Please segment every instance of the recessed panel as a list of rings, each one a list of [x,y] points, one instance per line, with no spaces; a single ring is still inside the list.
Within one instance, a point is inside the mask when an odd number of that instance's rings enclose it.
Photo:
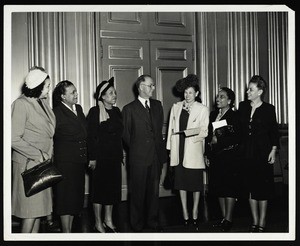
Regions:
[[[143,59],[143,51],[142,47],[124,46],[109,46],[109,59]]]
[[[127,65],[129,66],[110,66],[110,73],[112,77],[113,75],[115,82],[115,86],[117,93],[117,101],[116,105],[122,110],[123,107],[135,99],[134,89],[135,87],[135,82],[138,77],[143,73],[143,70],[141,66],[133,66]]]
[[[189,12],[152,12],[150,13],[149,14],[149,31],[152,33],[159,34],[157,33],[164,34],[185,35],[193,35],[193,13]]]
[[[111,34],[107,33],[105,34],[109,36],[113,35],[114,31],[119,31],[125,34],[127,33],[127,34],[132,36],[132,32],[142,33],[146,32],[147,26],[147,13],[141,12],[101,12],[100,17],[100,29],[103,30],[112,31]]]
[[[171,67],[169,68],[166,67],[162,68],[157,68],[159,81],[157,81],[158,86],[157,90],[160,95],[158,98],[162,101],[164,110],[164,122],[168,124],[168,121],[170,110],[173,104],[181,100],[180,94],[176,91],[175,86],[176,82],[180,79],[186,76],[185,73],[186,75],[187,68],[183,67]]]
[[[156,59],[159,60],[173,60],[182,61],[186,61],[186,58],[187,54],[186,49],[176,49],[162,48],[158,48],[156,54]]]
[[[108,15],[108,22],[113,23],[120,23],[131,24],[135,23],[136,24],[140,24],[141,20],[140,15],[140,13],[136,12],[109,12]]]
[[[183,13],[177,12],[159,12],[155,13],[156,24],[162,26],[169,26],[184,27],[185,25],[185,16]]]

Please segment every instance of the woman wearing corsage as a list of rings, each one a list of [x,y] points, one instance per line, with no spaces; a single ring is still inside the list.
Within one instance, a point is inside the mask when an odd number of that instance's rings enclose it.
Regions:
[[[192,216],[192,222],[196,229],[198,228],[198,210],[200,197],[200,193],[203,189],[203,170],[205,169],[204,156],[204,138],[208,135],[209,112],[208,108],[201,103],[199,97],[200,93],[197,75],[191,74],[185,78],[178,80],[175,86],[178,92],[183,94],[184,100],[176,103],[172,106],[168,130],[167,149],[170,150],[170,166],[174,166],[174,189],[179,191],[183,212],[184,225],[188,225]],[[187,192],[193,192],[193,208],[192,215],[189,214],[187,203]]]
[[[206,163],[209,168],[209,185],[208,192],[213,197],[217,197],[221,209],[222,219],[212,226],[219,228],[222,231],[226,232],[231,230],[232,224],[232,219],[235,203],[240,193],[239,188],[241,187],[239,183],[239,169],[237,157],[238,145],[240,141],[240,124],[237,112],[233,110],[235,99],[235,93],[230,89],[226,87],[221,87],[216,99],[216,104],[217,110],[211,112],[210,117],[209,134],[206,140]]]

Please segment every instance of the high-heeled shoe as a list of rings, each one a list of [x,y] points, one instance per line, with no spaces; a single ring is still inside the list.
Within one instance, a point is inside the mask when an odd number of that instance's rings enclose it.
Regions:
[[[265,227],[262,226],[258,226],[257,231],[258,232],[265,232]]]
[[[221,231],[224,232],[229,232],[231,230],[232,226],[232,222],[225,219],[226,220],[223,220],[221,227]]]
[[[218,228],[222,227],[222,223],[223,223],[225,219],[223,218],[222,220],[218,221],[212,225],[212,227],[217,228]]]
[[[184,219],[184,225],[186,228],[189,224],[189,219]]]
[[[254,224],[250,226],[249,231],[250,232],[258,232],[258,225],[254,225]]]
[[[192,222],[193,227],[194,226],[197,231],[199,230],[199,220],[197,219],[193,219]]]
[[[96,228],[96,226],[93,227],[93,232],[101,233],[105,233],[105,231],[101,231]]]
[[[103,222],[103,225],[106,231],[106,232],[111,233],[118,233],[119,231],[118,232],[117,228],[112,228],[107,225],[106,222]]]

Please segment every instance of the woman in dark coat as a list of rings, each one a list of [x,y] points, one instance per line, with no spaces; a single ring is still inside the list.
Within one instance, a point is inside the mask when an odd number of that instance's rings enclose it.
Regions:
[[[91,191],[91,200],[93,204],[95,219],[95,225],[94,230],[100,232],[117,232],[117,229],[113,222],[112,217],[113,206],[121,201],[121,163],[123,158],[122,137],[123,129],[122,116],[118,107],[112,106],[116,103],[117,95],[113,84],[114,80],[113,76],[110,80],[101,82],[96,90],[96,97],[98,101],[98,105],[90,109],[87,119],[88,119],[88,144],[89,166],[92,170]],[[103,223],[101,217],[102,209],[103,205],[105,210],[105,215]]]
[[[274,188],[273,166],[276,156],[276,151],[279,145],[279,139],[278,128],[276,120],[275,107],[272,105],[267,103],[262,100],[263,96],[266,91],[267,84],[261,76],[256,75],[251,78],[249,83],[247,93],[248,101],[241,102],[239,106],[239,113],[242,125],[242,146],[243,154],[245,158],[244,177],[246,189],[248,195],[253,221],[250,231],[255,232],[263,232],[266,224],[266,216],[268,201],[273,196]]]
[[[218,227],[223,231],[230,231],[232,224],[232,217],[236,199],[239,195],[239,168],[237,156],[237,151],[240,140],[240,122],[237,114],[238,113],[232,110],[235,100],[235,95],[233,91],[226,87],[222,87],[219,92],[216,99],[216,105],[219,110],[212,111],[210,115],[209,134],[206,140],[206,147],[207,163],[209,166],[209,193],[219,198],[218,199],[223,218],[220,222],[213,226]],[[225,122],[225,126],[218,128],[213,124]],[[232,131],[228,131],[229,128]]]
[[[74,215],[79,214],[83,208],[84,200],[85,170],[87,162],[87,149],[86,145],[87,131],[86,119],[81,106],[77,104],[78,98],[78,94],[75,87],[72,82],[66,80],[58,83],[53,92],[53,110],[56,117],[56,126],[54,138],[54,162],[65,178],[55,186],[54,193],[56,213],[60,215],[62,226],[62,231],[66,233],[71,232]]]

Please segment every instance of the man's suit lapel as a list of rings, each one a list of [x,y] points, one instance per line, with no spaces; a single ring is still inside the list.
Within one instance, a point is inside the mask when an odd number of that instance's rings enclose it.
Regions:
[[[146,109],[138,99],[137,98],[135,102],[136,106],[136,110],[138,114],[139,114],[141,118],[145,120],[147,123],[151,125],[151,120],[150,116],[147,111]],[[150,112],[152,113],[154,112],[151,112],[155,110],[152,110],[152,106],[150,102],[150,108],[151,106]]]

